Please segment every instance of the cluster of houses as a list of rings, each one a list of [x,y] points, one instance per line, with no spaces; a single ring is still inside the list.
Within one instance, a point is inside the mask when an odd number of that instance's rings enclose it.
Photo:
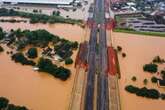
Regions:
[[[137,31],[144,31],[159,32],[165,32],[165,25],[163,24],[157,24],[153,19],[145,18],[128,18],[126,21],[126,27],[129,28],[133,29]]]
[[[111,9],[116,13],[131,13],[140,12],[149,13],[153,13],[155,10],[157,13],[161,13],[164,12],[165,14],[165,1],[163,0],[111,0]]]
[[[122,26],[125,28],[129,28],[133,29],[137,31],[142,31],[159,32],[165,32],[165,1],[163,0],[117,0],[115,3],[114,0],[111,0],[111,10],[113,11],[114,15],[119,16],[124,16],[124,21]],[[138,17],[136,16],[140,14],[141,17],[139,19],[139,15]]]

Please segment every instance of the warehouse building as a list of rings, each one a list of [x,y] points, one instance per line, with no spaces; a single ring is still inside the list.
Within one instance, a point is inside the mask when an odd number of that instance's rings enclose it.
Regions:
[[[69,5],[73,4],[74,0],[0,0],[1,3],[4,4],[14,4],[12,5],[19,4],[32,4],[47,5]]]

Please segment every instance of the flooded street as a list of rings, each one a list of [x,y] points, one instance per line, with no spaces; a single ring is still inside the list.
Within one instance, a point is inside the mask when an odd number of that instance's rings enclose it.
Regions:
[[[64,66],[66,67],[70,69],[71,69],[71,77],[66,81],[62,81],[50,75],[43,73],[36,72],[32,70],[32,67],[28,66],[23,66],[12,61],[11,62],[10,56],[5,53],[9,49],[3,45],[1,45],[5,48],[5,52],[1,53],[0,56],[0,96],[3,96],[7,98],[13,103],[17,105],[23,105],[27,106],[30,110],[67,110],[68,108],[71,94],[74,80],[75,73],[74,64],[69,66]],[[84,30],[78,26],[76,25],[57,24],[51,25],[39,24],[17,23],[0,23],[0,27],[7,31],[11,29],[28,29],[32,30],[41,29],[45,29],[54,34],[55,34],[72,41],[76,41],[80,42],[84,34]],[[77,52],[78,51],[74,51],[74,53],[72,57],[74,61],[76,56]]]
[[[145,86],[148,88],[155,88],[159,90],[160,92],[165,93],[165,89],[159,88],[158,89],[157,84],[152,84],[150,79],[152,76],[151,74],[143,72],[143,65],[151,62],[154,57],[158,55],[162,58],[164,58],[165,60],[165,53],[164,49],[165,43],[165,38],[147,36],[130,34],[122,33],[113,33],[113,38],[112,40],[115,47],[119,45],[124,49],[122,51],[126,53],[126,57],[124,59],[121,54],[118,54],[120,66],[121,74],[121,78],[119,81],[120,92],[121,104],[122,110],[160,110],[164,109],[165,101],[148,99],[136,96],[136,95],[128,93],[124,89],[126,85],[132,84],[139,87],[144,87],[143,80],[146,78],[148,80],[148,84]],[[137,80],[138,81],[134,82],[130,79],[134,76],[138,77],[137,78]],[[162,65],[164,69],[165,65]]]

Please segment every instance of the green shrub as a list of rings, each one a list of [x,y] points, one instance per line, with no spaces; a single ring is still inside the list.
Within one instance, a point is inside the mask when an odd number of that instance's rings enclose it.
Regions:
[[[27,110],[29,109],[24,106],[20,106],[12,104],[9,104],[9,100],[8,99],[4,97],[0,97],[0,110]]]
[[[158,91],[155,89],[147,89],[146,87],[140,88],[130,85],[129,85],[125,87],[125,90],[130,93],[137,94],[135,95],[148,98],[155,99],[159,99],[160,95],[159,91]]]
[[[155,64],[145,64],[143,67],[143,69],[144,71],[152,73],[156,73],[158,69],[158,66]]]
[[[129,85],[125,87],[125,90],[131,93],[135,93],[140,90],[138,89],[140,88],[135,87],[131,85]]]
[[[147,85],[148,81],[149,80],[145,79],[143,81],[144,85]]]
[[[39,71],[46,72],[54,76],[55,77],[60,78],[62,80],[67,80],[70,76],[70,72],[71,74],[70,70],[63,67],[58,67],[54,64],[53,64],[51,60],[42,58],[40,58],[40,59],[37,66],[39,67]]]
[[[153,60],[153,63],[161,63],[165,62],[164,59],[161,59],[160,56],[156,56]]]
[[[0,109],[2,109],[2,110],[6,108],[8,106],[9,100],[8,99],[4,97],[0,97]]]
[[[74,61],[70,58],[67,58],[66,57],[65,62],[66,65],[74,63],[72,62]]]
[[[154,75],[151,79],[152,84],[153,83],[157,83],[158,77],[157,79]]]
[[[117,46],[117,49],[120,53],[122,51],[122,47],[121,46]]]
[[[122,57],[126,57],[126,53],[122,53]]]
[[[9,104],[7,110],[29,110],[24,106],[20,106],[12,104]]]
[[[23,65],[30,65],[34,66],[35,64],[35,62],[31,60],[29,60],[23,55],[24,54],[19,52],[17,53],[16,53],[11,56],[12,60],[13,60],[17,63],[18,62],[22,64]]]
[[[38,55],[37,48],[30,48],[27,53],[28,57],[30,58],[34,58],[38,57]]]
[[[136,81],[137,79],[134,75],[132,78],[132,81]]]

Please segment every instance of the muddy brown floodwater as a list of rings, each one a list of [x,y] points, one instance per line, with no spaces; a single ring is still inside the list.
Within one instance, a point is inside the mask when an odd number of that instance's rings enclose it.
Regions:
[[[143,87],[144,86],[143,81],[146,77],[148,79],[148,83],[146,87],[151,88],[155,88],[159,90],[160,92],[165,93],[165,89],[159,88],[158,88],[156,84],[152,84],[150,80],[151,76],[151,74],[143,72],[143,65],[151,62],[153,58],[154,57],[158,55],[165,59],[165,49],[164,51],[165,43],[165,38],[155,37],[139,35],[128,34],[122,33],[114,33],[112,34],[113,38],[113,43],[115,47],[118,45],[122,46],[123,50],[126,54],[127,55],[126,58],[122,58],[121,54],[118,54],[121,72],[121,78],[119,81],[120,92],[121,100],[122,110],[163,110],[163,109],[165,105],[165,101],[159,100],[145,99],[147,98],[137,97],[136,95],[128,93],[124,89],[126,85],[131,84],[135,85],[139,87]],[[131,80],[132,76],[136,76],[137,77],[137,81],[136,82],[132,82]],[[164,68],[165,68],[165,65],[160,66]]]
[[[17,104],[20,105],[24,105],[31,109],[32,110],[67,110],[68,108],[71,94],[74,80],[75,72],[74,65],[67,66],[67,68],[71,69],[72,74],[70,78],[66,81],[62,81],[50,75],[44,73],[34,72],[30,66],[23,66],[19,64],[14,63],[6,53],[6,51],[9,49],[3,45],[4,49],[5,47],[5,52],[1,53],[0,56],[0,96],[4,96],[10,99],[11,103]],[[84,30],[78,26],[74,25],[60,24],[47,25],[49,24],[38,24],[18,23],[0,23],[0,27],[1,27],[5,30],[15,29],[19,28],[24,29],[29,29],[33,30],[40,29],[45,29],[52,33],[60,36],[69,40],[76,41],[80,42],[84,34]],[[76,50],[72,56],[72,57],[75,61],[75,57],[77,52]]]
[[[35,24],[23,23],[7,23],[9,22],[4,23],[0,22],[0,28],[1,26],[4,30],[9,31],[12,29],[17,29],[19,28],[23,30],[26,29],[34,30],[39,29],[45,29],[51,33],[56,34],[54,35],[59,35],[61,37],[65,38],[69,40],[76,41],[81,42],[79,41],[83,40],[83,36],[85,35],[84,28],[83,30],[80,26],[76,25],[62,24],[58,23],[60,24],[43,24],[39,23]],[[20,19],[22,18],[16,17],[11,17],[16,19]],[[4,18],[4,17],[0,17],[0,19]],[[5,19],[9,19],[9,17],[6,18],[6,16]]]

